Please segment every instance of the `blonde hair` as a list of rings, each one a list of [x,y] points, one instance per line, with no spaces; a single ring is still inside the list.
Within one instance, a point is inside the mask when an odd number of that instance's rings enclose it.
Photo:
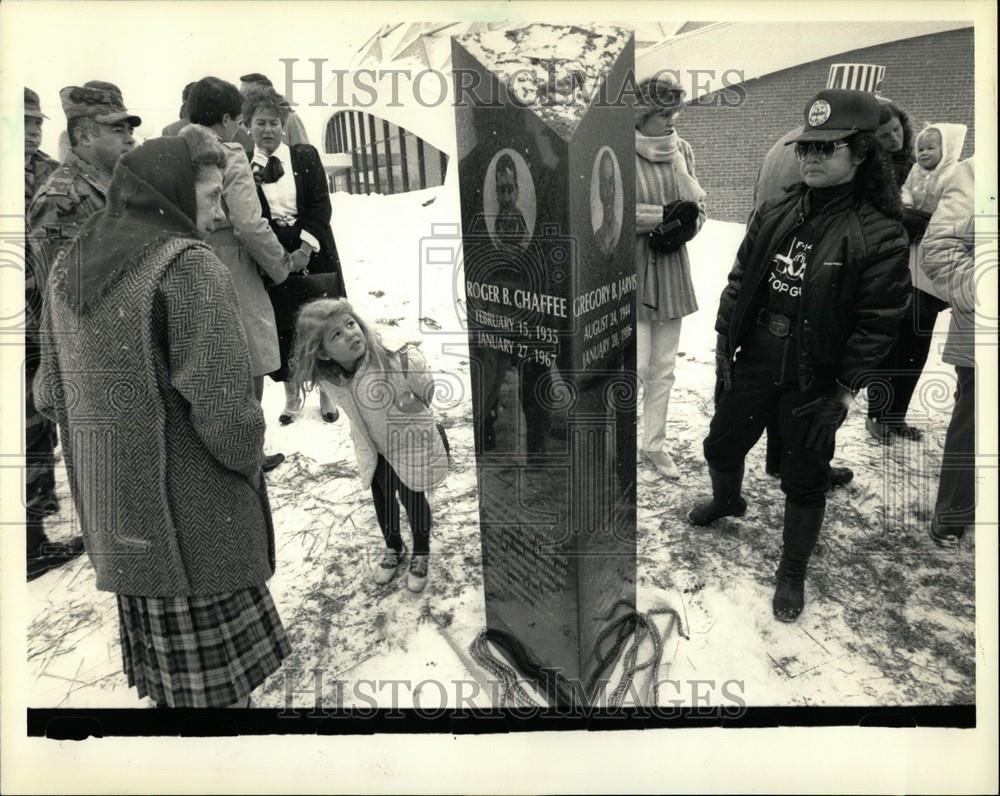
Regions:
[[[658,112],[666,110],[677,110],[683,107],[686,92],[680,83],[678,78],[673,77],[668,70],[663,70],[655,75],[640,82],[637,88],[636,101],[634,109],[634,122],[637,129],[648,117]]]
[[[920,140],[931,133],[937,134],[939,141],[943,146],[944,140],[941,131],[936,125],[926,124],[917,134],[915,138],[915,147],[918,145]]]
[[[296,328],[291,357],[291,380],[296,393],[302,400],[314,388],[319,380],[324,379],[339,384],[345,384],[353,375],[335,361],[319,357],[323,346],[323,338],[330,323],[340,316],[348,315],[358,324],[366,340],[366,352],[363,358],[373,361],[378,369],[384,372],[388,370],[389,356],[378,335],[356,312],[346,299],[319,298],[308,302],[300,308],[296,321]]]

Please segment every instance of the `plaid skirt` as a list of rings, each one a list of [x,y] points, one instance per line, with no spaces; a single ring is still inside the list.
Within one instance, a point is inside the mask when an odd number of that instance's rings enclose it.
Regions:
[[[123,667],[130,687],[136,687],[139,697],[149,697],[159,705],[174,707],[223,707],[244,699],[281,665],[281,661],[290,654],[290,646],[267,586],[263,585],[230,593],[208,596],[160,598],[117,595]]]

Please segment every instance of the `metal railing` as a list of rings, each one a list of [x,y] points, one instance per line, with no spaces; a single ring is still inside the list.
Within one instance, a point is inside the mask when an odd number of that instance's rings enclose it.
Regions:
[[[447,174],[448,156],[406,129],[368,113],[348,110],[339,112],[328,120],[325,135],[325,151],[332,154],[348,153],[351,157],[351,166],[330,174],[330,189],[334,192],[393,194],[442,185]]]

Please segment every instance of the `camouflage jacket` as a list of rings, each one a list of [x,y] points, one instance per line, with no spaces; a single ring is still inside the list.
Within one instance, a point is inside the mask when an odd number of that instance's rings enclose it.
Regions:
[[[44,184],[36,188],[35,195],[26,213],[27,243],[27,264],[25,276],[26,305],[25,328],[29,337],[38,327],[42,297],[51,267],[59,253],[69,245],[92,214],[104,208],[111,178],[70,151],[63,164],[56,169]]]
[[[51,174],[60,166],[59,162],[49,156],[41,150],[36,150],[29,159],[25,167],[25,211],[26,215],[33,197],[45,183]]]

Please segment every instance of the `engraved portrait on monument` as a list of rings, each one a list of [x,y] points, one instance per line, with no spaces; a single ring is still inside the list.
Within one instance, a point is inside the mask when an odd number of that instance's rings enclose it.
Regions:
[[[495,154],[487,167],[483,188],[483,209],[486,226],[491,240],[497,248],[514,247],[527,248],[532,240],[537,212],[534,183],[527,163],[522,155],[513,149],[505,148]]]
[[[598,247],[604,254],[609,255],[614,251],[620,238],[623,208],[623,190],[621,173],[614,151],[608,146],[603,146],[595,158],[591,175],[590,196],[591,219],[592,227]]]

